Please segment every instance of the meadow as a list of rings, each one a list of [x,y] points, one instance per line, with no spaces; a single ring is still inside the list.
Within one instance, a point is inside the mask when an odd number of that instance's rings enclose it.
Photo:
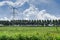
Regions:
[[[56,27],[30,27],[28,26],[28,27],[25,26],[24,27],[22,26],[20,27],[20,26],[4,26],[4,27],[0,27],[0,40],[60,40],[60,27],[57,27],[57,29],[56,29]],[[58,29],[58,30],[57,30]]]

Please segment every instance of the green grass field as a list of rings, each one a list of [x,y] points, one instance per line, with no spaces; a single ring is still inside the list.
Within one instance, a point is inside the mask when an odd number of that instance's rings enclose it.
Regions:
[[[5,26],[7,27],[0,27],[0,40],[60,40],[60,27],[58,27],[58,31],[57,32],[56,27],[22,27],[14,26],[16,27],[10,26],[11,27]]]

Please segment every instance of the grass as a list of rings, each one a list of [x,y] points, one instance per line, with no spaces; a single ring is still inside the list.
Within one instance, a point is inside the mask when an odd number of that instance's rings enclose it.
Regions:
[[[9,26],[11,27],[5,26],[7,27],[0,27],[0,40],[60,40],[60,35],[59,37],[60,33],[60,27],[58,27],[58,31],[59,30],[58,32],[55,27],[22,27],[14,26],[16,27],[12,26]]]

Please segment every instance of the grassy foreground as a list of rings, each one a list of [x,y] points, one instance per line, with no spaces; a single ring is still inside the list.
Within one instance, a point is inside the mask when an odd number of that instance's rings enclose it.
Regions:
[[[5,26],[7,27],[0,27],[0,40],[60,40],[60,27],[58,27],[58,31],[57,32],[56,27],[21,27],[15,26],[17,27],[9,26],[11,27]]]

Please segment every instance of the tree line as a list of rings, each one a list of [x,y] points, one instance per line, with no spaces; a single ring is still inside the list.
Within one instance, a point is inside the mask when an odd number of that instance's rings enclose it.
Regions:
[[[0,25],[35,25],[39,26],[37,25],[42,26],[60,26],[60,20],[15,20],[7,21],[9,20],[5,21],[0,20]]]

